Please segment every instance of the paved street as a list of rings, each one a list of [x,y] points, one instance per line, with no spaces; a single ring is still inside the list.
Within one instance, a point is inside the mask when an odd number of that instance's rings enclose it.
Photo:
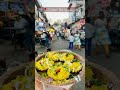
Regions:
[[[70,42],[66,40],[62,40],[61,37],[58,41],[55,37],[55,39],[56,40],[52,41],[52,45],[51,46],[52,50],[69,50],[68,47],[69,43]],[[85,57],[85,49],[83,47],[81,51],[76,49],[73,49],[72,51],[84,57]],[[36,49],[38,53],[46,52],[46,48],[45,47],[41,47],[38,43],[35,48],[36,48],[35,51]]]

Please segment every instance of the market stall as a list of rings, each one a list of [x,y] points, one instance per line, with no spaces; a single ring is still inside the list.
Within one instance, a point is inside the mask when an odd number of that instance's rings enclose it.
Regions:
[[[1,13],[0,18],[2,18],[3,24],[4,22],[4,27],[6,27],[4,30],[3,28],[3,32],[0,32],[4,34],[3,35],[10,37],[10,34],[11,30],[9,29],[5,29],[10,27],[14,27],[14,23],[16,19],[16,17],[17,17],[19,12],[23,12],[25,15],[25,11],[24,4],[20,1],[9,0],[5,1],[0,1],[0,15]]]
[[[81,19],[75,23],[73,24],[72,24],[71,28],[74,29],[75,28],[79,30],[81,29],[81,28],[85,23],[85,19],[83,19],[85,18]]]

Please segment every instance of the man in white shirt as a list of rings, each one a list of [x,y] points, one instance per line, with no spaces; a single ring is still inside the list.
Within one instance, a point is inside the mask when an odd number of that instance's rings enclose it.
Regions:
[[[86,53],[89,57],[91,54],[91,47],[92,39],[94,31],[94,29],[92,25],[91,23],[90,25],[90,18],[86,18],[85,31],[85,47]]]

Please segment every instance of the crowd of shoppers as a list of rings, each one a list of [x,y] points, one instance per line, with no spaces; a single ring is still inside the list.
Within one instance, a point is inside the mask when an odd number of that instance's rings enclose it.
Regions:
[[[91,18],[87,17],[86,19],[85,30],[86,35],[85,42],[86,51],[86,55],[89,56],[93,53],[94,55],[98,55],[98,54],[100,50],[100,48],[103,48],[105,56],[108,57],[110,57],[110,51],[113,44],[115,44],[114,41],[117,41],[118,44],[119,40],[120,39],[115,39],[116,36],[117,37],[117,33],[114,37],[111,35],[115,34],[113,33],[120,30],[115,29],[117,28],[118,25],[119,27],[119,22],[118,24],[119,19],[115,21],[114,21],[115,19],[116,18],[111,18],[105,17],[105,15],[103,11],[99,11],[99,16],[94,19],[95,18]],[[112,21],[116,22],[118,23],[113,23],[114,22]]]
[[[77,33],[72,33],[71,31],[71,35],[68,37],[69,43],[69,49],[77,49],[81,50],[81,46],[84,46],[85,38],[84,40],[85,36],[85,33],[81,33],[78,31],[75,32]],[[81,41],[82,41],[82,42],[81,43]]]

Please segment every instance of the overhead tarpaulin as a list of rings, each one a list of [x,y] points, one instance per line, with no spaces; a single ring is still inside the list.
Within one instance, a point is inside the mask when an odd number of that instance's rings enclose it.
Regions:
[[[75,28],[80,29],[82,25],[83,26],[85,23],[85,19],[82,19],[80,20],[74,24],[73,23],[72,28]]]

